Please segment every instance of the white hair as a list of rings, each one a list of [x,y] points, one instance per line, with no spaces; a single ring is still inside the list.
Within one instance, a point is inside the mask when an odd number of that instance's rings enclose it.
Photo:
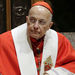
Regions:
[[[50,21],[52,21],[53,14],[50,12]]]

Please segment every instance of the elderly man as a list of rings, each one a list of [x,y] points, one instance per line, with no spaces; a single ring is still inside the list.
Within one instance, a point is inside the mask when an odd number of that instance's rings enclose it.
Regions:
[[[53,13],[51,7],[45,2],[41,1],[32,5],[32,6],[27,17],[26,18],[27,23],[24,24],[15,28],[10,31],[7,32],[0,35],[0,75],[71,75],[75,73],[75,52],[71,45],[69,41],[66,37],[59,33],[49,28],[53,25],[52,18]]]

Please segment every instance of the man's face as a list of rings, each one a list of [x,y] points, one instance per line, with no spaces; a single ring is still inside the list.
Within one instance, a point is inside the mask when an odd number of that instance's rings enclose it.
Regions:
[[[29,36],[34,38],[38,40],[39,39],[44,36],[47,30],[52,26],[52,22],[50,20],[50,16],[51,16],[50,12],[47,8],[40,6],[35,6],[33,7],[32,7],[29,13],[29,16],[25,17],[27,18],[27,31]]]

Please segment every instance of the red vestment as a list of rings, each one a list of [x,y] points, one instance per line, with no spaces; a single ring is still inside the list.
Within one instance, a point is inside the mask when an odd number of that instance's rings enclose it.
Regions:
[[[12,37],[10,30],[9,32],[4,33],[0,35],[0,73],[3,75],[21,75],[20,72],[19,65],[18,64],[17,55],[16,55],[14,43]],[[75,73],[75,51],[72,47],[69,41],[66,37],[59,33],[57,33],[58,35],[58,51],[56,63],[55,67],[62,67],[70,71],[71,72]]]

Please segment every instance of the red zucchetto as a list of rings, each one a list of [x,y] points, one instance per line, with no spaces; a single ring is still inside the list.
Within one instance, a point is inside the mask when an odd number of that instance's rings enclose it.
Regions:
[[[50,5],[47,3],[43,1],[39,1],[37,2],[33,4],[32,3],[32,8],[34,6],[38,6],[38,5],[46,7],[53,15],[53,11]]]

